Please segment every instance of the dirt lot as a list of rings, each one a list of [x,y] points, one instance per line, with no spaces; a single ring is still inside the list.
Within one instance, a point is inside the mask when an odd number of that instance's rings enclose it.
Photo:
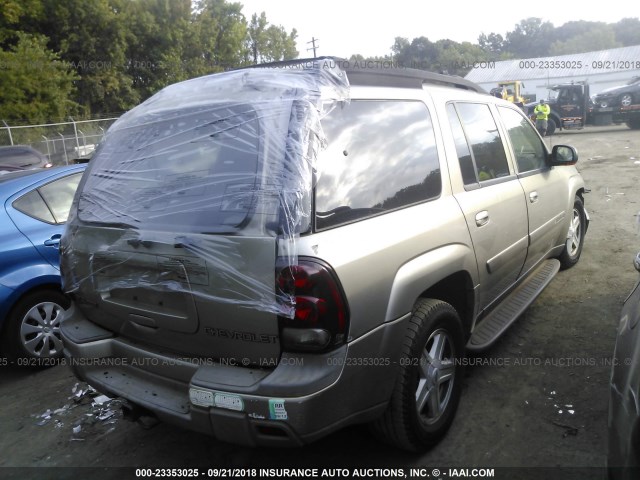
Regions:
[[[41,371],[2,366],[0,377],[0,478],[76,478],[79,472],[52,467],[95,467],[96,471],[81,473],[88,478],[133,478],[135,467],[192,467],[283,468],[306,467],[324,468],[381,466],[406,469],[421,466],[432,468],[528,467],[505,471],[498,478],[602,478],[606,443],[609,366],[621,304],[638,277],[631,263],[639,248],[637,215],[640,210],[640,132],[621,127],[605,127],[555,135],[551,142],[575,145],[580,153],[579,167],[591,191],[585,202],[592,220],[580,263],[575,268],[559,274],[550,286],[496,345],[484,355],[469,360],[477,364],[467,369],[463,397],[456,419],[449,434],[436,448],[420,456],[396,452],[375,442],[364,427],[349,428],[306,448],[281,450],[240,448],[164,424],[148,429],[122,419],[117,404],[85,392],[86,385],[78,385],[67,367],[61,366]],[[35,470],[6,467],[39,467]],[[112,467],[130,467],[118,471]]]

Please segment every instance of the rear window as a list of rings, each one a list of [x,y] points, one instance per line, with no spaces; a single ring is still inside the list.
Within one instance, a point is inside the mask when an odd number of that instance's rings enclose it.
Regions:
[[[15,167],[27,168],[33,166],[38,166],[42,163],[42,159],[37,152],[24,149],[8,149],[6,150],[0,149],[0,165]]]
[[[361,100],[338,106],[322,122],[328,145],[318,156],[318,176],[315,195],[315,214],[316,228],[320,230],[422,202],[439,196],[441,192],[441,178],[433,128],[428,109],[423,103],[416,101],[395,101]]]
[[[161,113],[160,118],[153,118],[141,125],[110,132],[91,162],[89,175],[79,200],[79,218],[86,222],[123,225],[168,231],[207,233],[233,232],[247,222],[255,202],[260,131],[256,111],[245,105],[227,105]]]

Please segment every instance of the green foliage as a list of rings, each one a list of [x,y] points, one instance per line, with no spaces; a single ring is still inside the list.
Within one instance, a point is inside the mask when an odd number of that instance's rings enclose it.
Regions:
[[[507,33],[506,38],[507,50],[511,53],[520,58],[529,58],[540,57],[548,55],[553,40],[554,26],[549,22],[544,22],[539,18],[527,18],[519,22],[513,31]]]
[[[248,27],[248,37],[247,48],[251,63],[255,64],[259,63],[295,59],[298,55],[296,48],[296,42],[297,32],[294,28],[289,34],[282,26],[269,25],[264,11],[260,16],[254,13]]]
[[[614,48],[622,46],[615,38],[615,32],[612,26],[605,24],[597,24],[591,26],[588,31],[581,33],[577,33],[564,41],[556,41],[551,45],[549,54],[553,55],[560,55],[580,53]]]
[[[46,48],[46,37],[17,33],[17,44],[4,51],[0,51],[0,109],[4,121],[40,123],[61,119],[76,112],[77,105],[71,100],[74,89],[74,82],[79,77],[54,53]]]
[[[435,43],[430,41],[425,37],[419,37],[410,42],[405,38],[397,37],[392,48],[394,60],[398,65],[410,68],[415,68],[454,75],[465,75],[473,67],[474,63],[487,60],[490,55],[481,48],[468,42],[459,43],[451,40],[439,40]]]
[[[616,41],[620,42],[623,46],[640,45],[640,19],[636,18],[625,18],[612,25],[615,32]]]
[[[479,46],[485,51],[500,59],[515,58],[531,58],[558,55],[574,54],[640,44],[640,20],[636,18],[625,18],[616,23],[608,24],[603,22],[575,21],[568,22],[558,27],[534,17],[525,19],[519,22],[512,31],[507,32],[505,39],[497,33],[481,34],[478,40]]]
[[[0,47],[4,59],[11,57],[12,77],[4,75],[4,83],[14,76],[32,74],[25,62],[13,62],[16,44],[27,49],[25,38],[38,39],[38,45],[30,44],[30,52],[42,47],[48,55],[55,53],[55,63],[43,70],[57,72],[62,64],[66,73],[74,71],[72,89],[60,86],[59,107],[43,108],[43,112],[63,110],[70,105],[80,104],[83,115],[115,113],[129,109],[167,85],[182,80],[252,63],[249,48],[251,37],[241,4],[220,0],[90,0],[0,0]],[[261,61],[288,59],[297,57],[295,46],[296,31],[287,32],[280,26],[270,25],[262,14],[264,30],[255,46],[257,58]],[[16,103],[32,97],[33,93],[17,84],[2,91],[2,99],[14,98]],[[24,104],[22,117],[32,119],[29,106]],[[2,117],[8,117],[7,111],[4,107]]]
[[[0,0],[0,47],[5,48],[13,44],[18,40],[17,32],[17,28],[20,22],[33,18],[41,18],[43,13],[41,0]]]

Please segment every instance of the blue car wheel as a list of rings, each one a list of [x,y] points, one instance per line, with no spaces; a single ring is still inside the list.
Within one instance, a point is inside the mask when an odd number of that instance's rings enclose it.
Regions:
[[[7,318],[6,335],[3,336],[3,351],[11,360],[26,359],[33,361],[33,365],[48,366],[47,360],[58,358],[62,356],[63,346],[60,331],[60,323],[63,317],[64,310],[69,307],[69,300],[59,291],[48,289],[34,292],[27,295],[18,302]],[[41,358],[45,362],[38,363]]]

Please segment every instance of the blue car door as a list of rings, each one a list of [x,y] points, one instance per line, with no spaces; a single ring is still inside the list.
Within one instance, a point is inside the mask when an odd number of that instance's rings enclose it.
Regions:
[[[76,172],[69,175],[47,180],[22,191],[9,198],[5,205],[8,214],[21,233],[25,235],[43,257],[55,268],[59,268],[59,243],[63,232],[74,194],[83,172]]]

